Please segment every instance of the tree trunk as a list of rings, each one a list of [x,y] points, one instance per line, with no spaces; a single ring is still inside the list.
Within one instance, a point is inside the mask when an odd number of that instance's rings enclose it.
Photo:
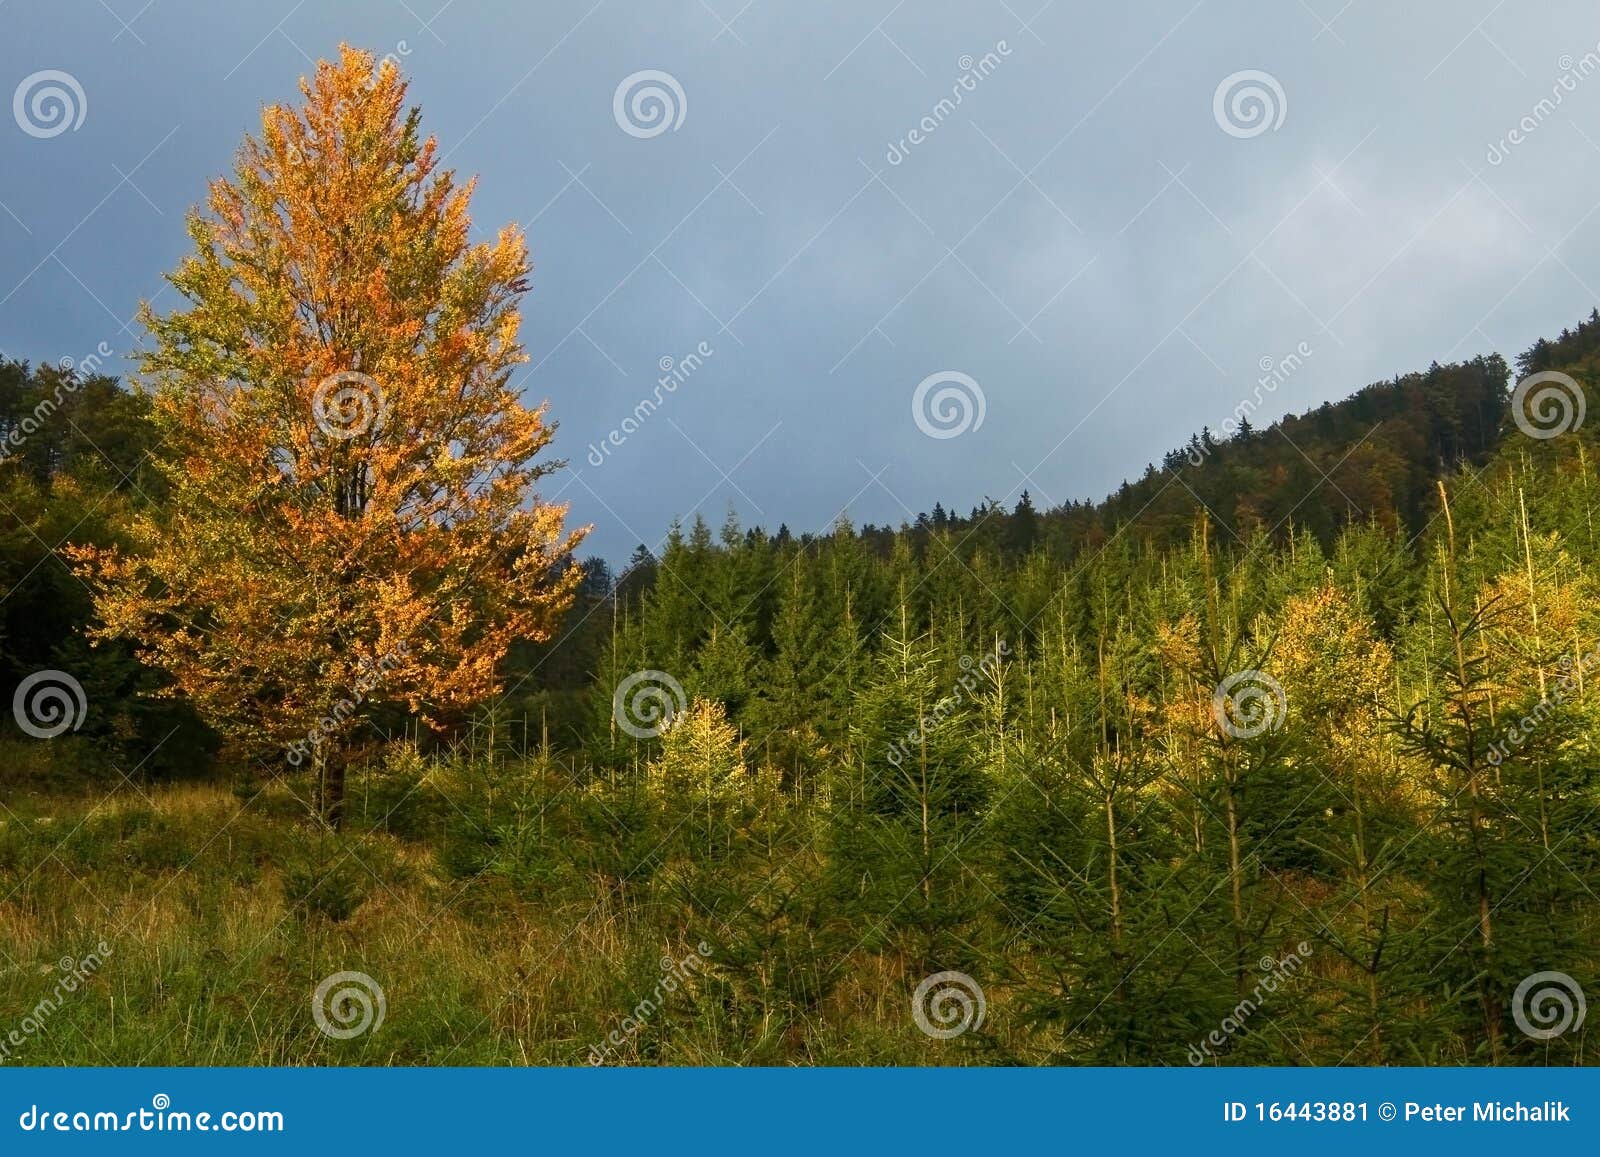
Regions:
[[[324,757],[323,774],[323,819],[334,832],[342,830],[345,814],[347,757],[343,751],[336,751]]]
[[[1237,799],[1237,783],[1236,774],[1230,767],[1226,782],[1226,819],[1229,848],[1229,870],[1235,953],[1235,977],[1237,993],[1242,997],[1248,986],[1248,972],[1245,960],[1246,944],[1244,909],[1242,893],[1243,862]]]

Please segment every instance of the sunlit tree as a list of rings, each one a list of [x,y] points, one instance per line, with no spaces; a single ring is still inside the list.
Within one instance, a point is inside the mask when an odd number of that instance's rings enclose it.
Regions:
[[[381,703],[397,703],[434,724],[496,692],[499,662],[513,640],[547,638],[581,576],[568,557],[579,536],[564,529],[565,507],[539,501],[534,486],[560,463],[538,457],[553,436],[543,408],[526,408],[508,381],[522,355],[518,307],[529,269],[523,237],[511,226],[487,244],[469,241],[471,187],[441,168],[395,65],[344,47],[302,84],[303,103],[265,109],[260,134],[245,139],[232,178],[212,182],[207,208],[189,219],[194,250],[169,278],[186,303],[166,316],[144,311],[155,345],[142,359],[162,440],[154,456],[171,492],[170,505],[139,523],[133,550],[76,551],[76,561],[96,586],[100,636],[125,636],[225,733],[255,755],[288,749],[320,769],[325,817],[340,820],[345,758]]]

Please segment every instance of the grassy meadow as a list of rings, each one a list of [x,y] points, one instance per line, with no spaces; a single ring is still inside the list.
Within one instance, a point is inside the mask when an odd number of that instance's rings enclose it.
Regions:
[[[905,976],[894,960],[863,953],[826,1000],[800,1014],[774,992],[764,991],[757,970],[696,976],[616,1047],[606,1041],[659,985],[664,955],[687,956],[714,923],[666,879],[619,879],[550,850],[534,864],[476,866],[461,836],[502,816],[555,821],[564,793],[558,770],[541,764],[439,767],[423,779],[358,776],[352,784],[350,830],[339,838],[319,829],[286,782],[246,784],[106,782],[41,792],[39,748],[10,743],[0,750],[6,769],[0,812],[0,999],[0,1040],[51,995],[65,960],[78,960],[102,941],[112,949],[104,965],[4,1059],[9,1063],[45,1065],[591,1064],[591,1047],[606,1048],[608,1064],[874,1064],[961,1063],[962,1055],[919,1033],[906,1014]],[[341,1041],[320,1032],[309,1010],[318,982],[343,969],[367,973],[383,987],[387,1009],[379,1029]],[[440,831],[458,842],[440,847],[427,834]]]

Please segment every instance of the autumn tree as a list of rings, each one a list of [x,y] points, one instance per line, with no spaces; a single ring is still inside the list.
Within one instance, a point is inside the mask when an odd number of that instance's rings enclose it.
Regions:
[[[527,408],[509,383],[521,361],[518,304],[529,270],[523,236],[512,226],[486,244],[469,241],[471,183],[458,184],[405,104],[406,86],[394,64],[345,47],[302,85],[302,105],[267,107],[259,136],[246,136],[232,178],[212,182],[207,209],[190,214],[194,250],[168,279],[186,302],[171,314],[143,313],[155,342],[142,361],[162,442],[153,455],[170,491],[170,506],[141,520],[129,550],[77,550],[74,561],[96,588],[100,638],[126,636],[240,748],[259,757],[287,750],[318,768],[323,814],[336,826],[342,816],[344,766],[382,704],[399,705],[433,725],[497,692],[499,662],[512,641],[547,638],[582,576],[568,556],[583,532],[564,531],[565,508],[538,500],[535,484],[561,463],[537,457],[553,436],[543,407]]]

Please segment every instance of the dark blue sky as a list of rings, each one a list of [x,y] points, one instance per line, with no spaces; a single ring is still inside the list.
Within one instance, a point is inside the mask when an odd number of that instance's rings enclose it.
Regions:
[[[137,347],[136,303],[176,304],[160,278],[187,248],[182,219],[270,101],[292,98],[298,77],[342,40],[399,57],[451,167],[480,176],[474,216],[485,232],[513,219],[526,225],[536,268],[522,335],[532,359],[520,380],[531,400],[549,399],[570,468],[547,485],[596,528],[588,547],[615,560],[696,510],[719,522],[730,499],[746,521],[821,529],[846,507],[855,521],[895,522],[938,501],[960,508],[1030,488],[1039,504],[1100,495],[1258,392],[1263,365],[1309,350],[1262,398],[1257,424],[1429,363],[1494,351],[1510,356],[1589,311],[1600,294],[1600,15],[1590,3],[1203,2],[1088,4],[1034,0],[723,0],[491,3],[433,0],[228,4],[181,0],[0,0],[0,95],[14,97],[0,136],[0,350],[38,362]],[[623,426],[642,398],[662,401],[635,429]],[[662,363],[701,362],[662,389]],[[75,107],[64,127],[51,87]],[[590,454],[615,429],[622,444]]]

